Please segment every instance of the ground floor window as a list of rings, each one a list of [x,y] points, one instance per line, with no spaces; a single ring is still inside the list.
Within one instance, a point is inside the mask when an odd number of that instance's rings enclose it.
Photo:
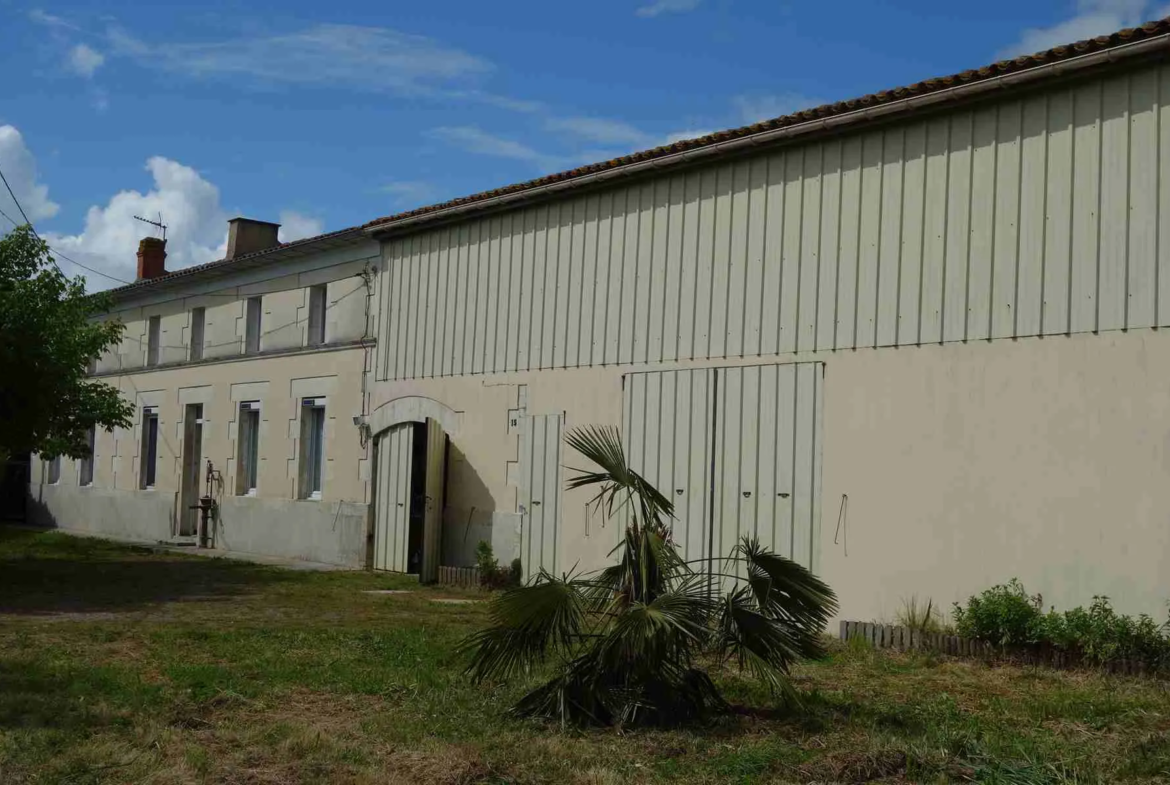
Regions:
[[[259,454],[260,402],[241,402],[239,411],[238,432],[238,466],[236,486],[237,495],[255,495],[257,487]]]
[[[156,485],[157,449],[159,422],[157,407],[147,407],[143,409],[140,477],[140,489],[151,489]]]
[[[306,398],[302,400],[301,425],[300,468],[300,498],[311,499],[321,499],[324,453],[325,398]]]
[[[87,440],[88,454],[81,458],[79,464],[79,472],[78,481],[80,486],[88,486],[93,484],[95,449],[95,428],[91,427],[87,434]]]
[[[55,484],[59,482],[60,478],[61,460],[60,455],[52,458],[48,460],[47,475],[47,484]]]

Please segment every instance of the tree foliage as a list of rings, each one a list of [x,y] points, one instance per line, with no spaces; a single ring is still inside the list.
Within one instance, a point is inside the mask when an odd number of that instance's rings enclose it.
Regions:
[[[597,471],[580,472],[569,483],[570,488],[598,487],[592,502],[608,517],[628,520],[615,564],[595,574],[556,577],[543,570],[531,584],[505,592],[490,606],[490,626],[466,638],[462,648],[471,654],[468,672],[476,682],[513,679],[542,666],[552,666],[552,678],[523,697],[514,708],[517,713],[581,725],[672,725],[705,719],[730,708],[702,664],[732,663],[764,680],[782,696],[794,697],[787,675],[792,663],[823,654],[821,633],[837,607],[833,591],[801,565],[763,549],[756,540],[743,538],[728,557],[689,563],[680,558],[671,538],[672,503],[627,464],[616,428],[588,427],[569,432],[565,441],[599,467]]]
[[[87,366],[109,346],[120,341],[123,326],[117,321],[98,321],[93,318],[109,310],[110,301],[107,295],[86,295],[83,278],[69,279],[52,263],[48,246],[25,225],[0,238],[0,459],[35,451],[47,457],[62,455],[78,458],[88,454],[87,432],[92,428],[130,427],[133,408],[114,387],[86,378]]]

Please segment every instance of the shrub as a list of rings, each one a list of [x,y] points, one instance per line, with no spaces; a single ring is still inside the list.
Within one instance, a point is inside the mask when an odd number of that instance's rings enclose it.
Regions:
[[[928,598],[924,605],[915,594],[908,599],[903,599],[902,606],[896,615],[895,620],[898,625],[922,634],[942,633],[947,631],[941,611],[933,605],[933,600]]]
[[[1019,579],[1013,579],[1006,584],[997,585],[969,598],[965,607],[955,602],[954,611],[957,633],[966,638],[988,641],[998,646],[1016,646],[1034,642],[1036,630],[1042,615],[1040,610],[1041,600],[1040,596],[1029,597]]]
[[[481,587],[491,590],[517,585],[520,581],[519,560],[513,560],[510,570],[500,567],[489,542],[481,540],[478,544],[476,550],[476,559]]]

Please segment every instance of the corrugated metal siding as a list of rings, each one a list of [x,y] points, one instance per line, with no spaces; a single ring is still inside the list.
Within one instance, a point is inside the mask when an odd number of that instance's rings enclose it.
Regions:
[[[823,363],[799,363],[728,368],[636,373],[625,376],[623,439],[630,465],[676,503],[673,537],[684,559],[728,556],[742,536],[757,537],[763,546],[814,569],[817,564],[816,542],[820,516],[820,493]]]
[[[1027,97],[682,172],[442,228],[390,241],[382,379],[727,357],[1003,338],[1162,326],[1170,316],[1170,284],[1165,237],[1170,211],[1170,76],[1161,65]]]
[[[378,472],[376,494],[374,568],[380,570],[407,572],[408,556],[413,433],[412,425],[407,424],[393,427],[378,438]]]

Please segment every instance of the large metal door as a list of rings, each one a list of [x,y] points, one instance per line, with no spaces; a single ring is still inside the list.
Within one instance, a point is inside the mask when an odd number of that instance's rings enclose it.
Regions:
[[[640,474],[675,504],[675,518],[671,523],[674,541],[684,559],[705,559],[709,553],[710,486],[712,451],[712,415],[715,391],[715,369],[637,373],[626,376],[625,391],[623,440],[628,462]],[[624,536],[624,526],[615,526],[617,538]]]
[[[378,438],[378,474],[375,495],[376,502],[374,554],[374,569],[407,573],[408,555],[413,442],[413,424],[407,423],[390,428]]]
[[[561,493],[561,448],[563,425],[563,414],[527,416],[523,421],[521,437],[521,486],[520,491],[522,520],[521,529],[520,556],[524,579],[527,580],[539,574],[542,568],[555,575],[558,567],[558,523],[560,519]]]
[[[423,543],[419,579],[423,583],[437,582],[441,547],[441,536],[445,495],[445,474],[447,435],[438,421],[428,417],[426,424],[426,452],[424,514],[423,519]]]
[[[819,514],[823,363],[791,364],[628,374],[625,381],[624,441],[630,465],[675,502],[674,538],[681,555],[688,560],[728,556],[741,536],[757,537],[764,547],[816,569]]]

